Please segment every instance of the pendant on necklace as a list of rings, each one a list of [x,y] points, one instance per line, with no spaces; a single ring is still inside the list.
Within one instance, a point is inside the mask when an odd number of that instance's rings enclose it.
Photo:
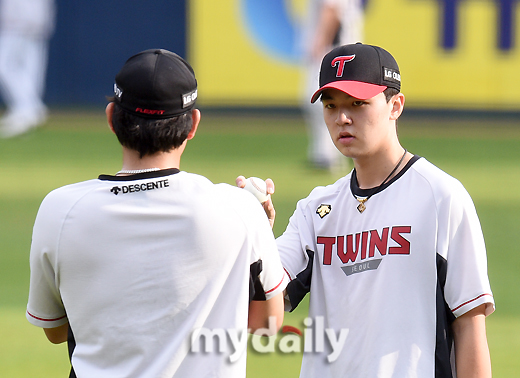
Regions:
[[[365,202],[369,199],[367,198],[361,198],[361,199],[356,197],[357,201],[358,201],[361,203],[357,206],[357,210],[361,213],[363,213],[365,211],[366,207]]]
[[[352,193],[356,199],[359,203],[358,207],[357,205],[357,210],[361,213],[362,213],[366,210],[366,206],[365,204],[371,197],[373,195],[379,192],[387,182],[398,169],[401,164],[403,161],[407,153],[407,150],[405,149],[403,154],[396,166],[394,168],[386,178],[371,194],[366,197],[361,198]],[[355,174],[355,170],[354,168],[354,172]]]

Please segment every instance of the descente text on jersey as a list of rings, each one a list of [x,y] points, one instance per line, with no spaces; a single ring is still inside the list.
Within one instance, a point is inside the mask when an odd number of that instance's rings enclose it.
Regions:
[[[334,252],[343,264],[344,263],[360,261],[374,257],[376,248],[381,256],[390,255],[405,255],[410,254],[410,241],[403,235],[411,233],[411,226],[395,226],[383,228],[380,233],[378,230],[363,231],[359,233],[332,237],[324,236],[317,236],[317,245],[323,245],[323,265],[331,265]]]
[[[169,187],[168,179],[159,180],[154,182],[149,182],[145,183],[128,185],[120,186],[114,186],[110,191],[116,195],[120,193],[124,194],[137,192],[164,188]]]

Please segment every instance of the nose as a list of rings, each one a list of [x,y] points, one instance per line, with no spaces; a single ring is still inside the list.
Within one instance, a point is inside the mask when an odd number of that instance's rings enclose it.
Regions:
[[[346,108],[339,108],[337,113],[336,122],[339,125],[350,125],[352,122],[352,120]]]

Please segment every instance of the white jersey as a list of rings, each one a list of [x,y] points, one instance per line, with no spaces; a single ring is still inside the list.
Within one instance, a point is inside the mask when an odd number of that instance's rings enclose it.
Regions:
[[[451,359],[452,334],[450,325],[455,318],[482,304],[487,304],[486,315],[494,311],[494,303],[487,275],[486,251],[479,221],[471,198],[461,183],[422,158],[415,156],[403,170],[365,203],[366,209],[361,214],[356,207],[360,204],[353,194],[365,197],[375,190],[363,190],[358,187],[354,171],[330,186],[315,188],[308,197],[299,202],[285,233],[277,239],[278,249],[285,269],[291,280],[287,288],[292,308],[310,291],[310,319],[322,318],[324,329],[330,328],[338,335],[341,329],[348,332],[340,357],[330,363],[326,360],[332,349],[327,347],[322,353],[304,353],[300,377],[379,377],[420,378],[452,377]]]
[[[79,377],[245,377],[245,350],[238,359],[229,359],[234,352],[229,345],[229,331],[241,337],[246,332],[249,299],[269,299],[284,290],[286,277],[280,262],[274,237],[264,210],[250,193],[226,184],[215,185],[202,176],[171,169],[124,177],[102,176],[98,179],[70,185],[51,192],[42,203],[35,222],[31,252],[31,279],[27,318],[34,326],[53,328],[69,322],[76,341],[71,364]],[[201,344],[195,350],[191,343],[195,331],[223,332],[225,349],[214,348],[212,353]]]

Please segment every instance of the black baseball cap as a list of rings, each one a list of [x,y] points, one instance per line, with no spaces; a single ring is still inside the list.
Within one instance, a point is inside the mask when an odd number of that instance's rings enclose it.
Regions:
[[[310,103],[314,103],[320,96],[323,90],[330,88],[334,88],[346,93],[351,96],[363,100],[371,98],[382,92],[388,87],[397,89],[400,92],[401,81],[399,68],[396,61],[390,53],[383,49],[377,46],[356,43],[337,47],[332,50],[323,58],[321,66],[319,81],[320,89],[313,94]]]
[[[197,82],[192,68],[183,58],[172,52],[162,49],[149,49],[141,52],[129,58],[115,77],[114,94],[114,101],[122,107],[125,111],[141,117],[157,119],[162,119],[174,117],[190,111],[194,107],[197,96]]]

